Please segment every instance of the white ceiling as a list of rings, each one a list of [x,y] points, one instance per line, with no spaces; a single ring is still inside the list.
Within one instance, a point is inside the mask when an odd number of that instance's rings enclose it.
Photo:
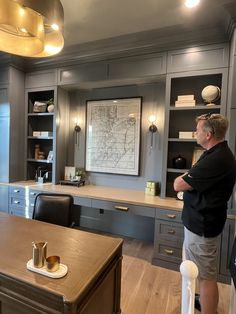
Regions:
[[[179,28],[189,30],[198,28],[202,29],[219,25],[223,28],[229,12],[228,4],[236,6],[236,0],[202,0],[199,6],[193,9],[187,9],[184,5],[184,0],[70,0],[61,0],[64,9],[65,21],[65,47],[92,42],[98,40],[104,39],[151,30],[163,30],[163,35],[165,30],[171,28],[178,32]]]

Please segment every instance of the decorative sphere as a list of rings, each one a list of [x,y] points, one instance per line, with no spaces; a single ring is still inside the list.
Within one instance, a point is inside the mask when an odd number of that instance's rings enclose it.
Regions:
[[[186,260],[182,262],[180,266],[180,271],[183,277],[187,277],[188,278],[193,279],[197,278],[199,272],[197,267],[195,263],[189,260]]]
[[[48,106],[47,111],[50,113],[54,112],[54,105],[52,104]]]
[[[202,90],[201,94],[203,99],[206,103],[210,103],[219,99],[220,97],[220,88],[216,86],[212,85],[208,85]]]

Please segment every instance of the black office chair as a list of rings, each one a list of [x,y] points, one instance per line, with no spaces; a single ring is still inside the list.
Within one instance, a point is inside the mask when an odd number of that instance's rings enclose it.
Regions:
[[[69,227],[73,227],[72,218],[72,210],[73,199],[71,195],[61,194],[51,194],[41,193],[36,196],[34,207],[32,219],[33,219],[42,221],[63,226]]]

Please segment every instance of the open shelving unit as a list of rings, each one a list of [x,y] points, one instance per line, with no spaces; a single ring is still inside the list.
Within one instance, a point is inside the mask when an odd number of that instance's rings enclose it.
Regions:
[[[163,180],[162,197],[176,197],[176,193],[173,188],[173,183],[176,177],[182,174],[191,168],[192,164],[194,148],[198,147],[195,138],[187,139],[179,138],[179,132],[195,132],[196,126],[195,120],[197,116],[208,113],[208,112],[225,114],[226,108],[226,86],[227,76],[224,69],[219,70],[197,71],[192,72],[178,73],[168,75],[167,80],[166,97],[167,103],[165,136],[167,143],[166,147],[164,149],[164,163],[167,167],[163,167]],[[221,98],[215,102],[214,105],[208,106],[204,103],[200,92],[208,85],[213,85],[218,86],[221,90]],[[175,107],[175,102],[179,95],[193,95],[196,102],[195,106],[187,107]],[[186,169],[176,169],[173,165],[173,159],[179,156],[186,158]]]
[[[26,90],[27,117],[27,124],[26,147],[26,180],[34,180],[36,176],[36,173],[39,167],[43,167],[48,171],[50,175],[48,180],[52,181],[54,169],[53,164],[55,160],[48,160],[47,157],[50,151],[54,152],[53,153],[53,158],[55,155],[55,112],[51,113],[47,112],[48,111],[37,113],[39,112],[34,112],[34,101],[42,101],[44,102],[50,99],[54,99],[54,108],[56,108],[56,91],[54,88],[50,89],[45,89],[39,90]],[[35,159],[35,146],[39,144],[40,151],[44,152],[45,156],[45,159]],[[33,136],[33,132],[46,131],[51,132],[52,136]]]

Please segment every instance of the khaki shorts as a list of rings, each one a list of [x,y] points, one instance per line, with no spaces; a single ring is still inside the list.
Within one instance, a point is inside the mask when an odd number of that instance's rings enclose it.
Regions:
[[[193,261],[197,265],[199,273],[198,277],[201,279],[212,280],[216,280],[217,276],[217,263],[218,247],[218,243],[220,235],[216,237],[210,238],[205,238],[207,237],[197,235],[193,233],[186,228],[184,228],[184,234],[185,238],[184,241],[185,259]]]

